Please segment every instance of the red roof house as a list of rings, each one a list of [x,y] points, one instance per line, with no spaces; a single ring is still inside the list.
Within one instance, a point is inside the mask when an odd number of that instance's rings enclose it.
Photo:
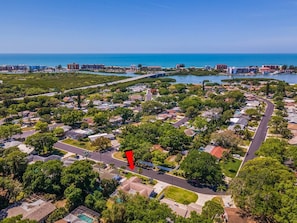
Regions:
[[[210,154],[214,156],[218,159],[221,159],[223,157],[223,153],[225,152],[229,152],[231,150],[227,149],[226,149],[220,146],[215,146],[217,147],[214,147],[210,153]]]

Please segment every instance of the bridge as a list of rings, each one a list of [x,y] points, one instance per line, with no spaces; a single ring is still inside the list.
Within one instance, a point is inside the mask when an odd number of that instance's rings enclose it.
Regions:
[[[154,78],[166,76],[169,73],[167,72],[157,72],[159,73],[154,73],[150,74],[140,75],[136,77],[133,77],[117,81],[106,83],[94,85],[88,86],[77,88],[67,90],[64,92],[67,92],[75,90],[84,90],[84,89],[100,87],[106,86],[117,85],[115,84],[125,83],[137,80],[148,78]]]

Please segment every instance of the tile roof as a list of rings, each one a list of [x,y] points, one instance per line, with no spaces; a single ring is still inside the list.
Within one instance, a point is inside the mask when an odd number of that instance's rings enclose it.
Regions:
[[[223,155],[223,152],[229,152],[230,150],[224,148],[219,146],[215,146],[217,147],[214,147],[212,151],[209,153],[219,159],[221,159]]]

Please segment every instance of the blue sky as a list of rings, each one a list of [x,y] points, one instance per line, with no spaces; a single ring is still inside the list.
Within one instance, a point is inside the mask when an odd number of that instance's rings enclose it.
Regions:
[[[1,28],[0,37],[0,53],[297,53],[297,0],[1,0],[0,24]]]

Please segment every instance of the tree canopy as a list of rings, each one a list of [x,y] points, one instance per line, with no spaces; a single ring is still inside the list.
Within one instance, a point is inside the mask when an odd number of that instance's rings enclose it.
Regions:
[[[186,178],[190,180],[194,180],[200,183],[201,184],[205,184],[215,186],[222,184],[222,174],[221,169],[219,165],[216,161],[216,158],[209,154],[204,152],[201,152],[197,150],[191,150],[187,156],[181,164],[180,168],[184,171]]]
[[[280,222],[284,223],[297,221],[297,202],[296,204],[297,193],[295,184],[296,182],[296,178],[292,172],[278,161],[270,157],[260,157],[249,161],[245,164],[239,173],[238,177],[232,180],[230,186],[230,190],[237,206],[256,217],[260,218],[260,221],[267,222]]]
[[[44,154],[51,152],[53,145],[59,140],[51,133],[37,133],[33,135],[28,137],[25,142],[28,145],[32,146],[38,154]]]

